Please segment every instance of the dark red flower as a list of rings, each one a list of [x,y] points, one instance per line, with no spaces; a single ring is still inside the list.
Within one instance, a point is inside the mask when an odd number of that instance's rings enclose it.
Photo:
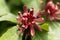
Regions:
[[[60,17],[57,16],[60,15],[60,10],[58,10],[58,5],[53,3],[53,1],[51,0],[47,2],[46,9],[45,9],[47,16],[49,16],[51,21],[54,20],[60,20]]]
[[[47,0],[47,3],[44,7],[43,2],[43,0],[42,0],[42,4],[44,11],[45,9],[46,19],[48,19],[48,17],[51,21],[54,20],[60,20],[60,15],[59,17],[60,13],[60,9],[59,11],[58,8],[60,5],[60,3],[58,1],[57,4],[54,4],[52,0]]]
[[[41,14],[40,10],[37,14],[34,14],[33,16],[34,10],[32,7],[28,13],[28,10],[26,6],[23,7],[24,13],[22,14],[21,12],[17,12],[19,13],[19,17],[17,19],[19,22],[18,26],[20,27],[19,36],[24,30],[29,28],[29,33],[30,31],[31,36],[34,36],[35,33],[34,28],[35,28],[40,31],[42,31],[40,27],[41,26],[38,26],[36,22],[43,22],[44,18],[40,17],[39,19],[38,16],[39,15]]]

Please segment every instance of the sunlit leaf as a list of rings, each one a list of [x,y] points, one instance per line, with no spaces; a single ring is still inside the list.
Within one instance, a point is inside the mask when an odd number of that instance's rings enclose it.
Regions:
[[[11,21],[12,22],[17,23],[16,16],[10,13],[8,13],[8,14],[1,17],[0,16],[0,21]]]
[[[58,22],[51,22],[49,27],[48,38],[50,40],[60,40],[60,23]]]
[[[0,40],[18,40],[19,39],[17,31],[17,27],[15,26],[10,28],[0,37]],[[20,35],[20,40],[22,39]]]
[[[6,15],[6,14],[10,12],[8,11],[10,11],[5,2],[5,0],[0,0],[0,16]]]
[[[45,24],[41,25],[41,28],[47,31],[49,31],[48,27],[49,29],[49,25],[47,23],[43,23]]]
[[[32,37],[32,40],[48,40],[48,32],[43,30],[42,32],[38,31],[36,31],[36,33],[34,37]]]
[[[39,10],[40,6],[39,7],[40,3],[39,5],[40,1],[41,0],[22,0],[23,3],[29,8],[34,8],[35,12],[35,13]]]

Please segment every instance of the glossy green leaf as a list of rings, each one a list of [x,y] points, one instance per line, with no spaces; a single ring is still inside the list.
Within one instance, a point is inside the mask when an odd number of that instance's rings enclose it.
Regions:
[[[39,4],[40,6],[40,0],[22,0],[23,3],[29,8],[34,8],[35,12],[36,13],[39,9],[40,11],[39,7],[40,8]]]
[[[10,13],[8,13],[8,14],[1,17],[0,16],[0,21],[11,21],[12,22],[17,23],[16,16]]]
[[[17,27],[15,26],[10,28],[0,37],[0,40],[19,40],[18,34],[17,31]],[[22,39],[21,35],[20,37],[20,40]]]
[[[36,33],[34,37],[32,37],[32,40],[48,40],[48,32],[43,30],[42,32],[38,31],[36,31]]]
[[[49,31],[48,27],[49,29],[49,25],[47,23],[43,23],[45,24],[41,25],[41,28],[44,30]]]
[[[6,14],[10,12],[8,11],[10,11],[5,2],[5,0],[0,0],[0,16],[6,15]]]
[[[16,18],[16,16],[11,13],[7,5],[5,0],[0,0],[0,21],[10,21],[16,23],[17,23]]]
[[[48,38],[50,40],[60,40],[60,23],[58,22],[50,22],[49,25],[50,23],[49,27]]]

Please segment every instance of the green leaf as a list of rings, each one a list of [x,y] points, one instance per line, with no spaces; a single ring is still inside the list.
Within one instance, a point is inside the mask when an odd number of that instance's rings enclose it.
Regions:
[[[16,16],[11,13],[7,5],[6,6],[6,1],[4,0],[0,0],[0,21],[10,21],[16,23],[17,23]]]
[[[60,40],[60,23],[58,22],[50,22],[49,25],[50,23],[49,27],[48,38],[48,40]]]
[[[49,30],[48,27],[49,29],[49,25],[47,23],[43,23],[45,24],[41,25],[41,28],[47,31]]]
[[[55,21],[56,22],[51,22],[47,23],[49,24],[49,31],[48,32],[43,30],[42,32],[36,31],[36,35],[31,39],[34,40],[60,40],[60,23]],[[44,26],[46,24],[41,25]],[[46,30],[44,27],[43,28]]]
[[[6,15],[6,14],[10,12],[8,11],[10,11],[5,2],[5,0],[0,0],[0,16]]]
[[[10,28],[0,37],[0,40],[18,40],[19,38],[17,32],[17,27],[15,26]],[[20,36],[20,40],[22,39],[22,36]]]
[[[17,23],[16,16],[10,13],[8,13],[8,14],[1,17],[0,16],[0,21],[11,21],[12,22]]]
[[[20,5],[21,3],[20,4],[21,0],[9,0],[8,3],[10,5]]]
[[[15,26],[16,24],[12,22],[8,21],[1,21],[0,24],[0,35],[4,33],[6,30],[12,26]],[[1,32],[1,30],[2,30],[2,31]]]
[[[48,32],[43,30],[42,32],[38,31],[36,31],[36,33],[34,37],[32,37],[32,40],[48,40]]]
[[[39,5],[40,1],[41,0],[22,0],[23,3],[29,8],[34,8],[35,12],[35,13],[39,10],[40,6],[39,7],[40,3]]]

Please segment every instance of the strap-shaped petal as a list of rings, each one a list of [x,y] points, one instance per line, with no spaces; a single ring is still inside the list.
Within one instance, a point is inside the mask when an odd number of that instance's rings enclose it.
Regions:
[[[19,37],[20,35],[25,29],[21,28],[18,32]]]
[[[38,18],[33,21],[37,22],[43,22],[44,20],[44,18]]]
[[[22,25],[23,28],[26,29],[28,28],[28,25]]]
[[[30,10],[30,14],[33,15],[34,11],[34,9],[32,7]]]
[[[28,13],[28,8],[25,6],[23,6],[23,9],[25,13]]]
[[[56,5],[59,6],[60,6],[60,3],[58,1]]]
[[[18,14],[22,19],[23,15],[22,14],[19,10]]]
[[[23,20],[19,17],[17,17],[17,20],[20,22]]]
[[[42,15],[44,11],[40,11],[40,9],[36,14],[32,15],[37,18],[37,17]]]
[[[32,25],[30,25],[30,31],[32,37],[33,35],[34,37],[35,33],[34,29]]]
[[[41,31],[43,30],[39,27],[41,26],[39,26],[35,23],[33,23],[34,27],[38,30]]]
[[[56,20],[60,20],[60,14],[57,14],[55,17]]]
[[[54,16],[50,16],[50,21],[54,20],[55,19]]]
[[[55,13],[55,15],[60,15],[60,10],[57,10]]]

